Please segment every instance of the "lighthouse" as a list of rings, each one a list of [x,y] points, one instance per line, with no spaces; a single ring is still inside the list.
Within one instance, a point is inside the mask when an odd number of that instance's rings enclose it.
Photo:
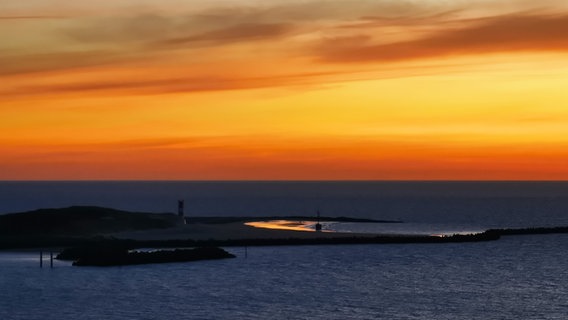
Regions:
[[[186,221],[184,215],[184,200],[178,200],[178,215],[182,220],[184,223],[185,225]]]

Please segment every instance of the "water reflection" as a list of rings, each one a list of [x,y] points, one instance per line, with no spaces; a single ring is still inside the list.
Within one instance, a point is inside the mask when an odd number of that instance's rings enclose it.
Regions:
[[[323,232],[356,233],[391,235],[411,235],[450,236],[456,234],[460,234],[464,235],[480,233],[486,230],[486,228],[446,224],[402,223],[398,224],[386,223],[370,223],[348,222],[328,221],[326,222],[321,222]],[[245,225],[259,228],[300,231],[315,232],[316,221],[277,220],[270,220],[268,221],[258,221],[245,223]]]
[[[308,232],[315,232],[315,226],[317,222],[315,221],[305,221],[283,220],[272,220],[268,221],[262,221],[248,222],[244,224],[246,225],[258,228],[276,229],[283,230],[305,231]],[[330,232],[333,230],[321,230],[326,232]]]

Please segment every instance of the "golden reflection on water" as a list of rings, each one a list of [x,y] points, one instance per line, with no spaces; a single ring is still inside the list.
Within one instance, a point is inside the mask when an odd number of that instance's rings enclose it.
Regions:
[[[305,231],[310,232],[315,232],[313,226],[318,222],[314,221],[303,221],[281,220],[272,220],[268,221],[262,221],[248,222],[244,224],[246,225],[258,228],[276,229],[283,230]]]

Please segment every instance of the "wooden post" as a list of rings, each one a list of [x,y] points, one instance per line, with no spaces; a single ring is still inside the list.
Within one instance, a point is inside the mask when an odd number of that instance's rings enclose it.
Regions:
[[[248,258],[248,248],[249,247],[245,246],[245,259]]]
[[[50,268],[53,268],[53,252],[50,252]]]
[[[44,267],[43,266],[43,252],[44,251],[40,250],[40,268]]]

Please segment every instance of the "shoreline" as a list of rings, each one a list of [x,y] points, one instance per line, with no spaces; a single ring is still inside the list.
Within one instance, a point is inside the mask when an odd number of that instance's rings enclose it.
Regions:
[[[128,247],[133,249],[140,248],[168,248],[215,247],[278,246],[317,245],[368,244],[428,244],[463,243],[497,241],[506,236],[540,235],[563,234],[568,233],[568,227],[553,227],[551,228],[502,229],[492,229],[478,234],[443,236],[381,235],[369,234],[361,235],[343,234],[339,236],[317,237],[289,237],[218,239],[204,239],[198,240],[188,239],[147,240],[109,237],[93,237],[77,238],[55,237],[38,237],[24,241],[4,241],[7,239],[0,238],[0,252],[34,252],[38,250],[57,252],[70,247],[99,245]]]
[[[135,213],[100,207],[77,207],[61,208],[63,209],[44,209],[31,212],[11,214],[0,217],[0,226],[3,231],[0,235],[0,250],[43,248],[57,248],[102,243],[126,245],[133,248],[149,247],[244,246],[313,245],[328,244],[372,244],[473,242],[498,240],[501,236],[535,234],[568,233],[568,226],[509,229],[493,229],[469,233],[441,234],[362,233],[340,232],[318,232],[305,227],[314,223],[314,216],[216,217],[199,217],[185,218],[172,214]],[[325,222],[398,223],[404,222],[340,217],[319,217],[318,221]],[[285,226],[289,229],[252,227],[250,222],[273,222],[272,220],[283,222],[276,227]]]
[[[201,247],[206,246],[227,247],[250,246],[317,245],[354,244],[420,244],[424,243],[435,244],[495,241],[504,236],[535,235],[558,234],[568,233],[568,227],[554,227],[548,228],[504,229],[495,229],[476,234],[444,236],[396,235],[358,234],[340,234],[292,231],[268,230],[268,232],[277,232],[271,237],[256,237],[252,236],[240,238],[178,239],[174,238],[160,239],[141,239],[109,237],[85,237],[81,238],[59,237],[36,237],[24,241],[20,239],[12,239],[8,241],[4,238],[0,238],[0,250],[4,251],[53,250],[69,247],[91,245],[108,245],[125,246],[131,248],[141,248],[145,247],[160,248]],[[298,236],[300,234],[309,236]]]

